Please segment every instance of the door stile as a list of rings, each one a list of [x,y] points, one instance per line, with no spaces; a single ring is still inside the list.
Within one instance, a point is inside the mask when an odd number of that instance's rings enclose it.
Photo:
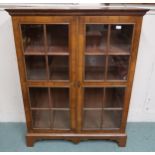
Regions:
[[[78,53],[77,57],[78,61],[78,81],[79,85],[77,89],[78,91],[78,98],[77,102],[78,100],[77,106],[78,104],[77,111],[77,131],[80,132],[81,132],[82,126],[82,122],[83,122],[82,118],[83,112],[82,106],[83,108],[83,99],[84,91],[82,85],[83,79],[84,65],[83,61],[84,61],[83,53],[84,49],[84,45],[85,41],[84,36],[84,26],[83,17],[79,17],[78,20],[78,43],[79,41],[78,49]]]
[[[70,38],[69,39],[70,47],[70,51],[73,51],[70,54],[70,74],[71,78],[70,91],[70,104],[71,114],[71,118],[70,122],[72,130],[74,130],[75,133],[76,131],[77,121],[76,116],[77,110],[76,112],[77,106],[77,89],[76,85],[77,81],[77,71],[76,71],[78,66],[77,65],[77,56],[78,50],[77,48],[78,44],[77,39],[78,29],[77,31],[78,26],[78,22],[76,17],[72,17],[71,23],[70,26],[70,30],[69,34]]]

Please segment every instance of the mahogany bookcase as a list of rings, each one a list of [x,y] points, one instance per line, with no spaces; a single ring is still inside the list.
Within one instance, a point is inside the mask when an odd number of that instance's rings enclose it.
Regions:
[[[131,8],[127,9],[120,8],[114,9],[114,8],[76,9],[67,9],[6,9],[12,17],[18,64],[26,118],[27,130],[27,146],[33,146],[34,141],[45,139],[63,139],[72,141],[77,143],[81,140],[94,139],[100,139],[113,140],[118,142],[119,146],[125,146],[127,135],[125,131],[133,80],[135,68],[142,21],[143,16],[147,10],[143,9],[135,9]]]

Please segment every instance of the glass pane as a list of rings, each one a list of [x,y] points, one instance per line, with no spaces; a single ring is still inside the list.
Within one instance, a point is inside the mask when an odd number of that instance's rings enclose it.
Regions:
[[[125,92],[125,88],[106,88],[105,95],[106,93],[105,98],[106,96],[104,106],[106,108],[121,108],[123,107],[124,99]]]
[[[84,117],[83,124],[83,128],[84,130],[88,129],[89,130],[93,130],[93,129],[95,130],[100,129],[102,121],[101,117],[102,119],[102,111],[100,110],[84,110],[84,115],[83,119]]]
[[[32,110],[32,116],[33,124],[33,128],[50,128],[50,111],[48,110]]]
[[[43,56],[26,56],[25,59],[26,66],[27,78],[29,80],[45,80],[47,78],[46,75],[46,70],[45,57]]]
[[[85,88],[84,103],[84,107],[87,108],[102,108],[104,97],[104,88]]]
[[[85,79],[88,80],[104,80],[105,76],[104,78],[105,74],[105,56],[86,56],[85,59]]]
[[[33,87],[29,88],[30,101],[32,109],[33,108],[49,108],[49,103],[48,92],[48,88],[31,88]]]
[[[52,107],[55,108],[69,108],[69,89],[67,88],[52,88],[51,91],[51,97]]]
[[[108,72],[107,79],[110,80],[127,80],[128,69],[129,63],[129,56],[109,56],[108,61]]]
[[[23,45],[25,53],[43,53],[44,51],[44,42],[43,29],[43,25],[37,24],[22,24],[21,27],[22,35]]]
[[[120,110],[106,110],[105,112],[104,110],[103,117],[103,121],[102,128],[104,129],[108,128],[106,129],[113,128],[120,128],[121,124],[122,115],[122,111]]]
[[[111,32],[110,47],[110,53],[116,53],[129,54],[131,49],[131,45],[133,30],[133,25],[111,25]]]
[[[69,35],[68,29],[68,25],[60,24],[62,25],[55,24],[53,25],[47,25],[47,35],[48,39],[47,37],[48,43],[48,52],[54,53],[57,54],[62,53],[66,53],[70,52],[68,50],[68,44],[69,40],[68,33]]]
[[[86,52],[91,53],[104,53],[106,52],[107,42],[107,37],[108,27],[107,25],[91,24],[92,25],[88,24],[90,25],[86,25]]]
[[[69,61],[68,56],[49,56],[49,68],[50,76],[50,80],[69,80]]]
[[[53,113],[53,129],[69,129],[70,127],[70,121],[69,112],[71,111],[67,110],[53,110],[52,115]]]

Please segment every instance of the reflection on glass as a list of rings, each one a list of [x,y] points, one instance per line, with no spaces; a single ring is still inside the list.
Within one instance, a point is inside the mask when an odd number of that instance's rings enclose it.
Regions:
[[[47,25],[47,34],[48,48],[48,52],[51,53],[57,53],[55,54],[64,53],[68,53],[68,45],[69,39],[68,35],[69,35],[68,29],[68,25],[60,24],[61,25],[55,24],[51,25]]]
[[[128,69],[129,63],[129,56],[109,56],[108,63],[108,69],[107,80],[127,80]]]
[[[110,53],[116,53],[129,54],[131,49],[131,45],[133,30],[133,25],[111,25],[111,29],[110,44]]]
[[[107,45],[107,38],[108,26],[106,25],[92,24],[88,24],[90,25],[86,25],[86,52],[89,53],[105,53]]]
[[[29,80],[43,80],[47,79],[46,74],[46,70],[45,57],[43,56],[26,56],[25,59],[26,66],[27,78]]]
[[[104,78],[105,74],[105,56],[86,56],[85,59],[85,79],[88,80],[104,80],[105,76]]]
[[[39,24],[22,24],[21,27],[22,36],[24,51],[26,53],[40,53],[44,52],[44,42],[43,29],[43,25]]]

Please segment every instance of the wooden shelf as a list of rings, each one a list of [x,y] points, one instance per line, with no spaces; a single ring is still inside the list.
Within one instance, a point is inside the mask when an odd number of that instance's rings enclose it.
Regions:
[[[88,55],[92,55],[90,54],[95,55],[101,54],[100,55],[102,54],[103,55],[107,54],[106,53],[106,48],[101,48],[97,47],[93,46],[95,47],[86,47],[86,51],[85,54]]]
[[[98,30],[94,31],[90,31],[86,33],[86,36],[89,37],[100,37],[98,38],[102,37],[102,33]]]
[[[126,76],[123,76],[123,77],[117,73],[113,72],[108,72],[107,78],[105,80],[105,71],[103,70],[104,71],[96,70],[97,71],[93,70],[89,71],[91,70],[87,71],[89,70],[85,71],[85,80],[101,80],[112,81],[113,79],[113,81],[117,80],[122,81],[126,81]]]
[[[97,47],[92,47],[86,48],[85,56],[86,55],[130,55],[131,53],[130,54],[130,49],[126,48],[125,44],[124,46],[115,45],[111,45],[109,50],[106,50],[106,48],[102,49]]]
[[[57,46],[53,47],[48,47],[47,53],[45,50],[44,45],[43,47],[41,46],[42,47],[38,46],[29,46],[31,47],[27,47],[24,51],[24,55],[46,55],[44,54],[51,55],[69,55],[69,51],[67,47],[61,47]]]
[[[25,55],[28,54],[26,55],[31,54],[29,55],[34,54],[40,54],[38,55],[43,54],[44,54],[45,50],[45,47],[44,46],[36,45],[29,45],[24,49],[24,53]]]
[[[44,55],[53,56],[51,55],[56,56],[68,56],[69,54],[70,53],[61,52],[57,53],[57,52],[46,53],[40,52],[27,52],[23,54],[26,56],[46,56]]]
[[[27,56],[44,56],[46,54],[43,52],[26,52],[28,51],[24,52],[24,55]]]
[[[47,51],[48,55],[61,55],[61,54],[65,55],[69,55],[69,49],[68,48],[64,46],[65,47],[61,46],[51,46],[49,47],[48,45],[48,51],[47,49],[48,53]]]
[[[27,68],[27,79],[30,80],[46,80],[47,79],[46,72],[46,68],[41,68],[43,69],[39,68],[41,69],[37,68],[33,68],[35,69],[30,69],[28,70]]]
[[[120,111],[124,109],[122,107],[118,107],[117,109],[117,107],[113,108],[107,107],[108,108],[103,108],[103,110],[108,111],[114,110],[115,111],[117,110]]]
[[[105,110],[109,111],[114,110],[119,110],[117,111],[122,110],[124,109],[120,107],[121,108],[114,107],[116,108],[110,108],[106,107],[108,108],[104,107],[106,108],[83,108],[83,110],[87,110],[87,111],[91,110],[89,111],[94,110],[103,110],[107,111]]]
[[[117,56],[123,55],[121,56],[125,55],[123,56],[128,56],[131,54],[128,52],[124,52],[126,51],[117,52],[119,51],[115,52],[109,51],[108,53],[102,52],[95,52],[91,51],[93,52],[85,52],[85,55],[91,56],[92,55],[97,55],[95,56],[100,55],[98,56],[102,55],[106,55],[107,56],[108,55],[115,56],[119,55]]]
[[[68,56],[70,54],[67,52],[48,52],[47,55],[52,56],[52,55],[55,56]]]
[[[86,48],[85,56],[86,55],[130,55],[130,50],[127,49],[125,45],[123,47],[122,45],[122,49],[119,45],[111,45],[109,50],[106,50],[106,48],[102,49],[97,47],[92,47]]]
[[[68,108],[31,108],[31,110],[53,110],[66,111],[71,110]]]
[[[85,52],[85,55],[91,56],[92,55],[98,56],[99,55],[106,55],[106,53],[100,52],[91,52],[93,53],[89,52]]]
[[[111,44],[110,47],[110,49],[108,54],[111,55],[130,55],[130,47],[127,46],[129,45],[117,45]]]

